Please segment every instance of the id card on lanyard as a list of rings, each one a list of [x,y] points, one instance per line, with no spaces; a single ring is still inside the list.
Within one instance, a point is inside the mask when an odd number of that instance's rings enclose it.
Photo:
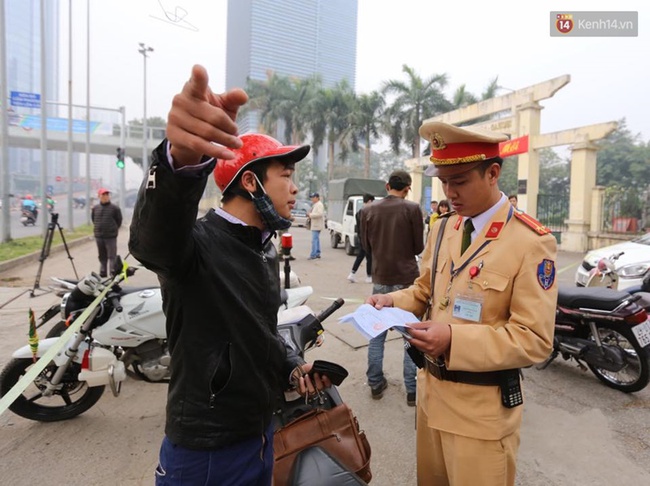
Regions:
[[[477,293],[471,292],[473,293],[461,293],[457,294],[453,302],[452,315],[453,317],[474,322],[481,322],[481,319],[484,299],[482,295]]]

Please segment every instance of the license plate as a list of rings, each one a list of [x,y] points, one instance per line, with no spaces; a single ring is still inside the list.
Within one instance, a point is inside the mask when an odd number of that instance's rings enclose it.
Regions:
[[[650,345],[650,321],[646,321],[636,326],[632,327],[632,330],[642,348]]]

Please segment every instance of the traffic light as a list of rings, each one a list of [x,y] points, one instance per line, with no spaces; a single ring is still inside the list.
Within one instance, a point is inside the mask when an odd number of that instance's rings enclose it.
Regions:
[[[117,151],[117,156],[116,165],[118,169],[124,169],[125,165],[124,156],[125,156],[124,149],[120,147],[118,147],[116,151]]]

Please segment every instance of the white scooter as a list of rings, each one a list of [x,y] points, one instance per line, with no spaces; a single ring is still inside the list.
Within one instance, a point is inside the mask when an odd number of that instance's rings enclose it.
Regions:
[[[119,395],[121,383],[126,379],[128,367],[132,368],[136,375],[148,382],[159,382],[168,380],[170,361],[160,287],[121,287],[119,279],[91,313],[79,331],[11,405],[10,409],[15,413],[29,419],[41,421],[56,421],[72,418],[91,408],[99,399],[108,384],[115,396]],[[4,396],[35,363],[35,358],[40,358],[56,343],[67,328],[93,302],[97,293],[88,287],[108,285],[110,280],[101,283],[96,275],[77,282],[61,279],[56,280],[63,288],[72,289],[63,296],[61,303],[50,308],[39,320],[39,326],[51,319],[60,309],[61,319],[49,332],[46,339],[40,340],[35,357],[29,345],[16,350],[0,375],[0,396]],[[282,289],[283,302],[278,312],[281,319],[282,313],[304,304],[313,291],[311,286]],[[129,266],[127,274],[133,275],[137,268]],[[115,268],[121,268],[122,264],[118,256]]]

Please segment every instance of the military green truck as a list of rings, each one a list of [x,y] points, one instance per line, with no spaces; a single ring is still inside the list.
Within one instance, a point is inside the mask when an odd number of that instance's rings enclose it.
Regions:
[[[387,196],[386,181],[374,179],[346,178],[329,181],[327,227],[330,234],[331,248],[337,248],[339,244],[343,243],[347,255],[355,255],[360,244],[356,230],[356,213],[363,207],[363,195],[367,193],[373,195],[377,199]]]

